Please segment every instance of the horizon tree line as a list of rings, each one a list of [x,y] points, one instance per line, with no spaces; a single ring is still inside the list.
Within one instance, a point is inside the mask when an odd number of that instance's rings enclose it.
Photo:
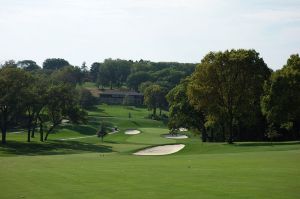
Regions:
[[[5,143],[7,129],[16,126],[24,126],[27,130],[27,142],[39,131],[41,141],[47,140],[48,136],[65,118],[75,123],[86,121],[86,113],[84,109],[92,106],[98,102],[87,89],[78,89],[78,85],[88,81],[96,84],[99,89],[105,88],[109,89],[125,87],[143,93],[145,98],[145,105],[152,111],[152,118],[159,119],[157,115],[158,108],[160,117],[162,110],[169,110],[168,126],[171,130],[183,127],[192,128],[201,135],[202,141],[226,141],[231,144],[235,141],[266,140],[272,139],[283,140],[296,140],[300,138],[300,59],[298,54],[292,55],[282,69],[275,71],[271,70],[255,50],[240,49],[208,53],[198,65],[194,64],[170,62],[154,62],[142,60],[138,61],[115,59],[107,59],[102,62],[96,62],[92,64],[89,71],[85,61],[80,67],[70,65],[69,61],[59,58],[46,59],[41,67],[31,60],[25,60],[17,62],[10,60],[1,65],[0,72],[0,110],[2,142]]]

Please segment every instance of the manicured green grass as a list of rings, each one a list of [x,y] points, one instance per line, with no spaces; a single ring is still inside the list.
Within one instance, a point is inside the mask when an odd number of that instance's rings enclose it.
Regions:
[[[207,199],[222,198],[256,198],[295,199],[300,197],[300,142],[284,142],[276,143],[248,142],[231,145],[224,143],[202,143],[198,137],[189,132],[190,139],[178,140],[166,139],[161,136],[169,131],[162,122],[145,119],[149,113],[145,108],[100,105],[89,111],[90,122],[85,125],[65,125],[49,136],[49,141],[45,143],[38,143],[38,136],[29,144],[24,142],[27,134],[8,134],[8,146],[0,145],[0,198],[6,199],[17,198],[37,198],[41,199],[56,198],[97,198],[112,199],[119,198],[126,199],[183,198],[194,199],[203,198]],[[183,143],[187,146],[176,154],[164,156],[133,156],[132,152],[154,145],[170,144]],[[95,135],[101,121],[106,121],[119,128],[120,132],[106,136],[103,143],[96,137],[90,137],[79,139],[61,141],[60,139]],[[142,132],[137,135],[124,135],[125,129],[138,129]],[[128,111],[131,111],[132,118],[128,118]]]

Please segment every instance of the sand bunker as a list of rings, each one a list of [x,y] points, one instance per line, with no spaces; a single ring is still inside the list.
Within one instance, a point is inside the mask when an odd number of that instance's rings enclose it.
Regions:
[[[188,136],[180,134],[176,134],[172,135],[173,134],[168,134],[163,136],[166,138],[171,139],[184,139],[188,138]]]
[[[125,134],[130,135],[135,135],[141,133],[141,131],[137,130],[136,130],[130,129],[132,130],[127,130],[126,129]]]
[[[175,145],[168,145],[158,146],[150,148],[144,149],[133,154],[135,155],[166,155],[175,153],[179,151],[185,147],[185,145],[183,144],[177,144]]]
[[[180,133],[181,132],[185,132],[189,130],[185,128],[184,128],[179,128]]]

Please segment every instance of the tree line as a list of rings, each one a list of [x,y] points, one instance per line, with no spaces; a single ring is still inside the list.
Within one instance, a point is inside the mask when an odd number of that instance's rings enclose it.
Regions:
[[[27,129],[27,142],[39,131],[41,141],[45,140],[64,119],[77,123],[86,121],[86,113],[84,109],[94,105],[98,100],[87,90],[77,86],[87,81],[96,83],[99,89],[120,89],[124,87],[143,93],[145,105],[152,111],[152,118],[157,119],[157,108],[161,117],[162,110],[169,110],[168,126],[172,131],[181,127],[191,128],[199,132],[203,141],[226,141],[230,143],[234,141],[276,140],[295,140],[300,138],[300,59],[298,54],[292,55],[280,70],[272,71],[255,50],[248,50],[240,49],[221,52],[210,52],[202,59],[199,65],[194,64],[170,62],[154,62],[142,60],[138,61],[115,59],[107,59],[102,62],[96,62],[92,64],[89,70],[85,62],[80,66],[72,66],[67,60],[55,58],[46,59],[41,67],[31,60],[25,60],[17,62],[10,60],[1,65],[0,72],[0,111],[2,142],[6,142],[6,130],[13,127],[23,127]]]
[[[99,88],[103,88],[107,87],[111,89],[115,87],[115,88],[119,88],[125,86],[132,90],[139,91],[143,91],[143,83],[146,84],[153,83],[161,85],[162,87],[170,89],[180,82],[181,79],[189,75],[194,71],[196,64],[183,63],[171,62],[154,62],[142,60],[138,61],[115,59],[105,59],[104,62],[96,62],[91,65],[90,74],[90,80],[98,85]]]
[[[169,121],[169,129],[175,129],[181,127],[193,128],[200,132],[203,141],[226,141],[230,143],[237,141],[271,140],[275,139],[280,140],[296,140],[300,138],[300,59],[298,54],[291,55],[286,64],[283,68],[274,72],[266,65],[264,61],[255,50],[229,50],[222,52],[211,52],[206,55],[191,76],[187,78],[169,92],[167,98],[169,105],[170,116]]]
[[[27,141],[30,142],[31,138],[34,137],[37,129],[40,135],[40,141],[47,140],[48,137],[55,129],[59,125],[65,120],[75,123],[85,122],[88,114],[84,111],[85,99],[86,94],[76,88],[76,84],[81,81],[81,77],[84,72],[72,66],[68,66],[64,68],[50,72],[49,69],[43,71],[32,61],[24,61],[16,63],[13,61],[7,61],[0,67],[0,123],[2,138],[2,143],[6,143],[6,139],[7,131],[13,129],[18,129],[22,128],[27,129]]]

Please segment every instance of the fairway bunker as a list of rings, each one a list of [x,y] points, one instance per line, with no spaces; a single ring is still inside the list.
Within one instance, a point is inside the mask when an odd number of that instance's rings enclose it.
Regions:
[[[144,149],[133,154],[136,155],[143,155],[147,156],[152,155],[166,155],[175,153],[179,151],[185,147],[185,145],[183,144],[178,144],[174,145],[166,145],[153,147]]]
[[[128,135],[134,135],[142,133],[141,132],[141,131],[134,129],[128,129],[130,130],[126,130],[124,133]]]
[[[177,134],[171,135],[173,134],[168,134],[163,136],[166,138],[171,139],[187,139],[188,137],[188,136],[181,134]]]

